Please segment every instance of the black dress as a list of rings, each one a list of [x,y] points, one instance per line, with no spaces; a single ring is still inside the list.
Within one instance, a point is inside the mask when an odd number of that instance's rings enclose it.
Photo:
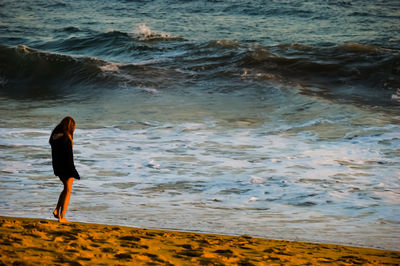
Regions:
[[[50,142],[52,150],[52,162],[54,174],[59,177],[61,181],[65,181],[69,178],[72,177],[76,179],[81,179],[76,169],[74,164],[72,144],[70,139],[62,134],[55,134],[50,138],[52,138]]]

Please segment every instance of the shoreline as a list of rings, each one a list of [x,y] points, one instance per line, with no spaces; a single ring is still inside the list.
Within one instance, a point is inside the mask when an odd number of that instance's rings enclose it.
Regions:
[[[74,222],[61,224],[54,220],[0,216],[0,264],[9,265],[15,263],[41,264],[45,263],[54,264],[86,265],[84,264],[129,265],[135,261],[135,265],[243,265],[308,265],[324,264],[343,265],[361,264],[366,265],[400,265],[400,251],[395,251],[331,244],[311,243],[250,237],[251,236],[235,236],[153,229],[145,229],[132,227]]]

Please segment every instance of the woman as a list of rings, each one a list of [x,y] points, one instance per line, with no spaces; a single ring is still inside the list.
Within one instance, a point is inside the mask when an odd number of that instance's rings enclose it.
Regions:
[[[49,140],[52,150],[52,162],[54,173],[63,182],[64,188],[59,197],[58,203],[53,213],[54,217],[58,219],[59,222],[69,222],[65,219],[65,215],[69,203],[72,186],[74,179],[81,179],[75,168],[73,156],[73,135],[76,124],[72,117],[65,117],[53,130]]]

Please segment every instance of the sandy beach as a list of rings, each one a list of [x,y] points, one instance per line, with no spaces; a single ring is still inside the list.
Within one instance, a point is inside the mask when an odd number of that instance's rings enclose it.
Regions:
[[[245,236],[236,237],[231,236],[144,229],[120,226],[78,223],[61,224],[55,221],[40,219],[5,217],[0,217],[1,242],[0,247],[0,265],[35,265],[39,264],[58,265],[152,265],[319,265],[323,264],[336,265],[400,265],[400,252],[327,244],[318,244],[264,239]]]

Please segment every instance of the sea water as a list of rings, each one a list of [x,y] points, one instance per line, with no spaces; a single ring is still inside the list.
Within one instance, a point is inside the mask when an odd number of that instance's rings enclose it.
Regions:
[[[83,179],[75,181],[67,216],[73,221],[192,231],[354,245],[399,250],[400,232],[400,5],[396,1],[159,1],[4,1],[0,5],[0,215],[50,218],[63,185],[52,173],[49,133],[64,116],[71,115],[77,123],[74,139],[75,165]]]

